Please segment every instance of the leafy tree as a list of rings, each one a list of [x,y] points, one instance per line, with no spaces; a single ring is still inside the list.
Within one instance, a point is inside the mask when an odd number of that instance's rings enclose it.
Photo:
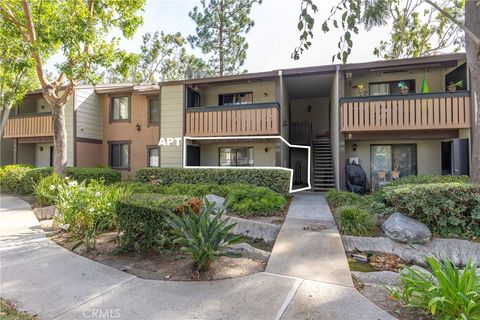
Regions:
[[[480,0],[446,1],[447,6],[439,5],[431,0],[419,0],[411,3],[426,3],[441,14],[445,30],[453,30],[458,27],[465,36],[467,62],[471,77],[471,85],[475,100],[473,104],[472,145],[470,173],[472,181],[480,183],[480,44]],[[331,25],[342,30],[338,45],[339,51],[333,56],[333,60],[338,59],[345,63],[353,48],[352,34],[359,34],[359,28],[363,28],[368,31],[375,26],[385,26],[390,23],[390,19],[395,17],[390,10],[399,1],[395,0],[340,0],[338,4],[331,8],[330,15],[322,24],[323,32],[329,32]],[[318,9],[313,0],[302,0],[298,26],[301,33],[299,46],[295,48],[291,58],[299,59],[301,54],[311,46],[311,41],[313,36],[314,16]],[[402,52],[406,49],[395,49],[390,56],[394,57],[397,51],[414,56],[415,50]],[[458,10],[460,3],[464,3],[464,14],[462,19]],[[412,48],[422,47],[423,44],[407,43]],[[426,38],[422,35],[417,35],[413,41]],[[391,37],[392,44],[398,45],[397,39]],[[394,21],[394,35],[396,31],[395,26],[402,21]],[[429,51],[423,50],[424,55]]]
[[[3,20],[0,23],[0,108],[1,112],[0,133],[0,138],[3,134],[3,131],[6,125],[11,109],[23,100],[27,92],[35,88],[36,84],[33,63],[27,50],[22,43],[17,42],[15,36],[15,29]]]
[[[187,54],[185,46],[186,42],[185,38],[179,33],[171,34],[167,34],[163,32],[147,33],[143,35],[143,43],[140,48],[142,53],[136,54],[132,54],[125,58],[132,60],[126,66],[131,68],[127,72],[128,74],[124,77],[123,64],[118,65],[119,69],[115,68],[108,73],[107,78],[109,82],[123,82],[146,83],[161,81],[183,79],[187,70],[196,71],[205,70],[209,76],[212,72],[204,61],[196,56]]]
[[[145,0],[103,0],[99,1],[91,0],[2,0],[0,4],[0,16],[7,22],[16,29],[14,37],[16,41],[24,46],[34,62],[36,72],[44,97],[51,107],[54,131],[54,168],[57,173],[62,174],[67,164],[67,146],[65,116],[65,108],[76,85],[80,82],[94,83],[100,79],[99,69],[109,67],[118,59],[124,58],[125,54],[118,50],[118,39],[112,39],[108,37],[108,33],[115,28],[119,29],[125,37],[131,37],[142,22],[142,17],[137,13],[144,8]],[[44,67],[45,61],[54,54],[63,54],[64,60],[56,65],[58,76],[54,79],[47,76]]]
[[[197,24],[196,31],[196,35],[189,36],[188,39],[192,46],[199,47],[203,53],[211,55],[210,64],[215,71],[217,75],[232,74],[240,72],[246,58],[246,53],[248,46],[244,35],[249,32],[254,25],[254,21],[248,17],[254,3],[261,4],[262,0],[201,0],[201,9],[196,5],[189,14],[190,18]]]

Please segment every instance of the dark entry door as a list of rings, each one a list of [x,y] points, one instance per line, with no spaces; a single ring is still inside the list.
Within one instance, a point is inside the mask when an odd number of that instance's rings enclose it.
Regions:
[[[469,139],[453,139],[452,144],[452,175],[469,175]]]
[[[50,146],[50,158],[49,163],[50,167],[53,167],[54,153],[54,147],[52,146]]]
[[[200,166],[200,147],[197,146],[187,145],[187,166]]]

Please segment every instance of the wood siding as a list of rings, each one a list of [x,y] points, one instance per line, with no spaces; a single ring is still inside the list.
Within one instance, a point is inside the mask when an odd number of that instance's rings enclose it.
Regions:
[[[53,136],[53,126],[51,113],[39,113],[37,114],[11,115],[8,120],[5,128],[3,138],[19,138],[42,137]]]
[[[259,108],[259,105],[232,107],[216,107],[205,109],[200,108],[187,110],[185,117],[185,135],[193,137],[239,136],[258,135],[277,135],[280,133],[279,124],[279,110],[278,105],[272,104],[267,104]]]
[[[416,130],[455,129],[466,128],[470,128],[470,111],[471,109],[470,98],[467,94],[428,94],[407,96],[399,98],[393,97],[376,98],[371,100],[368,98],[359,98],[355,100],[349,99],[342,101],[341,106],[341,124],[342,132],[377,131]]]
[[[183,138],[183,125],[182,125],[184,105],[184,85],[166,85],[161,87],[160,110],[160,137],[165,139],[170,138]],[[182,167],[183,163],[183,140],[180,145],[160,146],[160,167]]]
[[[80,88],[75,91],[76,113],[77,124],[76,127],[76,136],[79,138],[95,139],[102,140],[103,134],[103,126],[102,121],[103,117],[101,97],[95,93],[94,88]]]

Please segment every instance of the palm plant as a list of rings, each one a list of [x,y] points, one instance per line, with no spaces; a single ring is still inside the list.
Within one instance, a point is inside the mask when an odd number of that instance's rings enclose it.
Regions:
[[[418,308],[430,313],[437,319],[480,320],[480,288],[479,277],[476,273],[476,266],[470,260],[462,271],[452,263],[450,259],[446,258],[444,263],[433,257],[427,257],[426,260],[432,271],[431,275],[412,268],[406,268],[406,270],[402,275],[403,289],[390,289],[393,298],[399,301],[408,307]]]
[[[167,222],[177,231],[177,238],[173,241],[181,246],[181,250],[190,254],[193,259],[195,268],[199,271],[206,271],[212,262],[222,256],[228,255],[227,250],[230,245],[243,242],[243,237],[239,235],[233,235],[229,232],[235,227],[236,223],[229,223],[229,219],[223,217],[227,204],[212,217],[214,210],[214,203],[204,199],[205,204],[197,215],[189,206],[182,215],[171,215]]]

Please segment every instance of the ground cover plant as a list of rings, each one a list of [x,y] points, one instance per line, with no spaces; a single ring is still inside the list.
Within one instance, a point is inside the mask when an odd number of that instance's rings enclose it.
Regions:
[[[176,236],[174,243],[181,245],[180,250],[191,255],[196,269],[203,272],[207,270],[212,262],[224,255],[228,255],[227,250],[230,245],[243,242],[243,237],[240,235],[234,235],[230,233],[236,224],[229,222],[228,217],[226,220],[223,215],[225,208],[217,211],[215,217],[211,220],[211,214],[212,216],[215,203],[208,202],[205,198],[205,204],[198,214],[191,209],[189,209],[181,215],[171,214],[167,220],[170,226],[175,230]]]
[[[288,171],[279,169],[219,169],[179,168],[145,168],[136,171],[135,180],[142,182],[152,182],[158,184],[169,185],[173,183],[190,184],[194,184],[200,181],[204,183],[209,183],[221,185],[234,183],[251,184],[256,186],[267,187],[276,192],[286,195],[289,193],[290,183],[290,174]]]
[[[376,234],[377,230],[374,217],[368,211],[355,207],[350,207],[342,207],[337,210],[338,221],[339,227],[341,233],[346,235],[361,236],[373,236]]]
[[[432,315],[436,319],[460,319],[464,320],[471,319],[480,319],[480,280],[476,270],[476,266],[470,261],[462,271],[447,258],[443,263],[433,257],[427,257],[426,260],[429,266],[432,271],[431,275],[416,269],[407,267],[402,273],[402,287],[398,289],[390,289],[393,298],[399,301],[404,305],[411,308],[418,308]]]

